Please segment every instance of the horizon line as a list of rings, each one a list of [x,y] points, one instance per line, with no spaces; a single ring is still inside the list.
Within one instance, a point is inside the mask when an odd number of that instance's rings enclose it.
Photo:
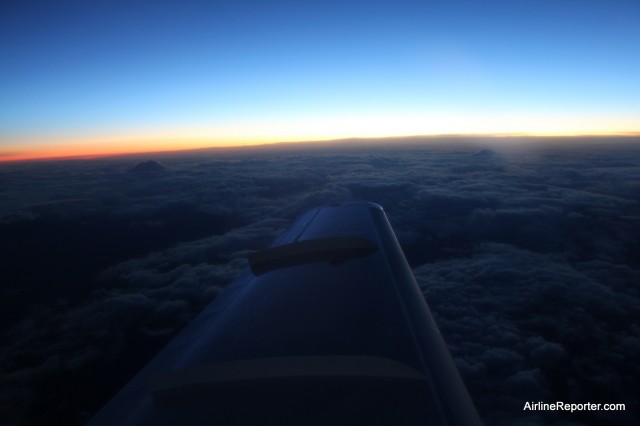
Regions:
[[[360,136],[320,139],[284,141],[254,141],[229,145],[217,145],[177,148],[176,147],[155,149],[105,150],[90,153],[68,154],[55,154],[63,149],[52,148],[50,155],[38,155],[31,150],[29,155],[25,152],[0,152],[0,163],[35,162],[91,159],[130,156],[148,154],[152,155],[211,150],[227,151],[232,150],[262,149],[271,147],[294,146],[301,146],[316,144],[334,144],[342,142],[380,142],[386,140],[397,140],[422,138],[426,139],[449,138],[488,138],[493,139],[512,138],[543,139],[541,140],[558,139],[595,138],[619,138],[640,137],[640,131],[623,131],[625,132],[602,133],[560,133],[556,134],[521,132],[487,133],[453,133],[408,135],[365,137]],[[181,138],[172,138],[171,141],[179,141]],[[194,138],[185,138],[182,140],[194,140]]]

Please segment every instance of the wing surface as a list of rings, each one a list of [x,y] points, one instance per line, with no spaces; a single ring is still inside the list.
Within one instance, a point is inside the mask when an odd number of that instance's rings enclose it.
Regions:
[[[92,419],[90,425],[262,425],[267,424],[460,425],[481,425],[480,420],[382,208],[374,203],[359,202],[313,209],[302,215],[267,249],[249,256],[250,268],[231,284]]]

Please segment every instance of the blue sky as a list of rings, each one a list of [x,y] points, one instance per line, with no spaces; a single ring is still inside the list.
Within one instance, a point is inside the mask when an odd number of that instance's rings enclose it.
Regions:
[[[90,2],[3,2],[0,8],[0,148],[52,145],[66,139],[88,140],[95,136],[130,138],[200,138],[223,143],[225,138],[242,140],[358,136],[392,136],[388,132],[424,133],[453,132],[560,132],[633,131],[640,129],[640,89],[640,3],[636,1],[389,1],[250,1],[172,2],[99,0]],[[369,123],[380,124],[366,135]],[[542,124],[553,120],[556,127]]]

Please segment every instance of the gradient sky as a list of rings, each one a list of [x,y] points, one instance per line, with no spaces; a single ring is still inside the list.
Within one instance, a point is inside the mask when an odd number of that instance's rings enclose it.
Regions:
[[[640,1],[538,0],[483,1],[187,1],[179,2],[96,0],[92,1],[4,1],[0,6],[0,159],[61,155],[333,138],[452,133],[532,133],[543,134],[640,132]]]

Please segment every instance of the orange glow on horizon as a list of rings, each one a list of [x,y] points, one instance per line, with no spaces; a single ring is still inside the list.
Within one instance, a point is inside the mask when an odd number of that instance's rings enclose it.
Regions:
[[[179,140],[145,141],[109,144],[109,143],[90,144],[79,146],[74,144],[54,146],[45,148],[35,148],[19,150],[7,150],[0,153],[0,162],[18,162],[18,161],[93,158],[136,154],[184,151],[211,148],[234,148],[264,145],[273,145],[281,143],[329,142],[352,138],[336,138],[338,139],[290,140],[262,140],[246,141],[242,143],[221,143],[210,140],[191,141]],[[510,133],[487,134],[469,133],[422,135],[398,135],[378,137],[356,137],[352,139],[377,139],[411,137],[438,137],[459,136],[496,138],[513,137],[563,137],[598,136],[607,137],[636,136],[640,137],[640,132],[582,133],[551,133],[539,134],[514,132]]]
[[[184,138],[128,140],[101,140],[81,143],[74,141],[49,144],[38,143],[22,148],[7,149],[0,152],[0,162],[74,158],[88,158],[145,153],[183,151],[206,148],[227,148],[268,144],[288,141],[276,140],[254,140],[222,142],[213,139],[201,138],[197,139],[186,137]]]
[[[495,137],[506,136],[607,136],[640,135],[636,117],[568,117],[560,118],[550,114],[544,115],[503,114],[498,116],[483,114],[443,114],[421,114],[397,116],[327,117],[293,120],[279,120],[227,123],[222,125],[196,125],[185,128],[142,130],[130,132],[96,132],[101,136],[77,134],[72,137],[38,137],[15,140],[0,136],[0,148],[4,138],[4,149],[0,149],[0,162],[77,157],[92,157],[142,153],[176,151],[205,148],[252,146],[282,142],[327,141],[353,138],[376,139],[389,137],[455,135]]]

